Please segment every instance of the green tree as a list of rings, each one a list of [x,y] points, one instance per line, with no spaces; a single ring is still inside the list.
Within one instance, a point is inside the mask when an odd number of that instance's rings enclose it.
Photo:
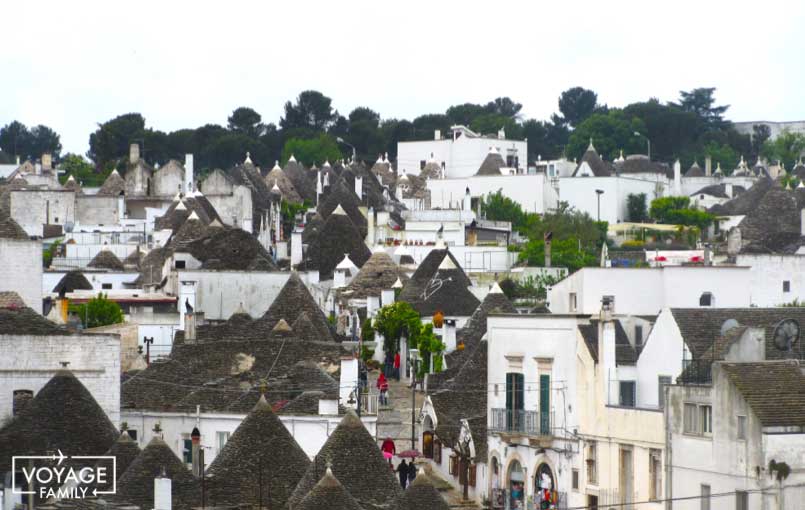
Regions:
[[[448,131],[451,123],[448,117],[443,114],[426,114],[415,118],[412,123],[414,128],[415,138],[413,139],[433,139],[435,129],[436,130],[440,130],[443,136]]]
[[[379,309],[375,319],[373,325],[375,331],[384,336],[384,352],[399,352],[399,341],[403,334],[407,333],[409,346],[417,345],[421,328],[421,320],[419,315],[410,304],[404,301],[398,301]]]
[[[660,161],[669,161],[695,150],[698,138],[706,129],[706,124],[693,113],[685,111],[677,106],[661,104],[657,99],[653,98],[647,101],[630,104],[624,108],[624,113],[627,117],[638,118],[642,121],[646,129],[645,133],[651,141],[652,159]],[[641,152],[646,149],[643,144]],[[641,143],[645,144],[645,140],[641,139]]]
[[[485,109],[490,113],[499,115],[513,119],[518,119],[522,108],[522,104],[514,101],[508,97],[499,97],[485,105]]]
[[[761,152],[764,157],[771,161],[781,161],[790,171],[805,151],[805,135],[785,130],[773,140],[768,140],[764,145]]]
[[[205,151],[205,159],[208,164],[215,168],[227,168],[241,163],[245,160],[247,151],[250,153],[252,161],[257,165],[261,164],[266,165],[270,163],[269,161],[262,161],[256,156],[261,148],[258,141],[246,135],[235,132],[230,132],[213,140]]]
[[[627,197],[627,208],[629,217],[629,221],[639,223],[645,222],[648,218],[646,197],[646,193],[639,193],[637,194],[629,194]]]
[[[421,360],[417,374],[421,377],[430,372],[431,364],[433,365],[434,372],[441,372],[443,368],[443,353],[446,346],[441,340],[433,331],[433,324],[429,323],[424,325],[420,323],[420,331],[415,342],[420,354]]]
[[[723,118],[724,113],[728,110],[729,105],[715,106],[715,87],[707,88],[696,88],[690,91],[680,91],[680,101],[675,105],[679,107],[684,111],[691,112],[695,114],[710,126],[718,128],[724,127],[726,123]]]
[[[130,143],[142,140],[145,129],[145,119],[140,113],[128,113],[114,118],[98,125],[98,129],[90,135],[87,157],[96,163],[96,168],[106,168],[110,163],[115,164],[117,159],[128,156]]]
[[[84,328],[91,328],[120,323],[124,320],[123,313],[120,307],[116,302],[108,300],[106,295],[99,293],[97,297],[90,299],[87,303],[83,304],[70,305],[70,311],[76,314],[81,321]]]
[[[308,90],[300,93],[295,103],[286,102],[284,109],[284,115],[280,121],[280,126],[284,129],[293,129],[297,128],[306,129],[314,131],[325,131],[329,126],[337,117],[337,112],[333,111],[331,98],[324,95],[320,92],[312,90]]]
[[[752,150],[752,159],[756,158],[760,155],[766,141],[770,139],[771,135],[771,131],[768,125],[762,124],[755,124],[753,127],[753,133],[751,138]]]
[[[363,107],[358,107],[352,111],[349,115],[347,132],[346,136],[351,144],[355,146],[358,157],[372,161],[381,153],[383,153],[385,148],[383,137],[379,127],[380,125],[380,115],[369,108]]]
[[[675,197],[663,197],[652,200],[650,210],[650,216],[659,223],[689,226],[694,226],[702,230],[712,223],[716,217],[708,213],[691,208],[690,203],[690,198],[686,196],[679,196]]]
[[[627,116],[623,110],[612,109],[607,113],[595,113],[579,124],[570,136],[567,149],[568,156],[581,157],[592,139],[595,147],[599,154],[611,161],[618,156],[620,149],[627,153],[640,153],[645,152],[645,139],[635,136],[635,132],[646,133],[645,124],[639,118]]]
[[[239,107],[234,110],[228,118],[228,129],[254,138],[258,137],[263,133],[264,127],[261,122],[261,115],[251,108],[247,107]]]
[[[501,188],[497,192],[488,194],[484,198],[481,207],[483,213],[486,219],[496,221],[507,221],[512,223],[513,229],[525,233],[530,223],[529,220],[536,221],[535,215],[524,212],[520,204],[510,198],[503,195]]]
[[[341,158],[342,154],[336,142],[332,136],[323,133],[313,138],[309,139],[292,138],[286,141],[282,151],[282,161],[286,162],[292,154],[297,160],[308,166],[315,164],[321,165],[325,160],[335,161]]]
[[[447,109],[446,114],[452,124],[470,126],[473,120],[482,115],[489,113],[488,109],[482,105],[471,103],[466,103],[452,106]]]
[[[597,101],[597,94],[591,90],[580,87],[574,87],[563,91],[558,100],[559,111],[561,112],[566,123],[574,127],[578,126],[595,112],[598,106]]]
[[[16,120],[0,128],[0,150],[16,157],[35,159],[40,158],[44,153],[49,153],[58,160],[62,147],[59,134],[47,126],[39,125],[29,128]]]
[[[472,121],[469,127],[477,133],[484,134],[489,134],[496,135],[500,129],[504,129],[507,138],[519,138],[522,130],[521,126],[511,117],[495,113],[488,113],[477,117]]]
[[[22,158],[28,157],[28,148],[30,135],[27,126],[15,120],[8,124],[0,128],[0,149],[16,158],[18,155]]]
[[[574,237],[567,238],[558,240],[554,239],[551,244],[551,265],[557,267],[566,267],[572,273],[583,267],[596,266],[599,262],[597,249],[593,246],[583,245],[579,239]],[[540,239],[531,239],[520,253],[519,260],[525,262],[530,266],[544,266],[545,256],[545,242]]]
[[[63,172],[59,179],[63,185],[71,175],[81,186],[93,187],[100,187],[108,176],[111,170],[104,171],[100,173],[96,172],[92,164],[87,161],[81,156],[76,154],[68,153],[60,160],[59,167]]]

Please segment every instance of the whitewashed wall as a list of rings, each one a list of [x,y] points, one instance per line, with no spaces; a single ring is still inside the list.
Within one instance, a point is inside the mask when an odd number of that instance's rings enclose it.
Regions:
[[[61,361],[69,362],[68,367],[87,388],[115,425],[119,427],[120,419],[120,338],[116,335],[86,334],[82,335],[63,335],[43,336],[21,335],[0,335],[0,409],[0,421],[12,415],[13,390],[31,390],[36,394],[53,376],[61,367]]]
[[[14,291],[18,293],[27,306],[42,314],[42,294],[41,290],[43,269],[42,268],[42,241],[31,241],[8,239],[0,239],[0,291]]]
[[[178,275],[178,281],[185,282],[196,282],[196,292],[195,301],[196,311],[205,313],[206,318],[212,320],[226,320],[236,311],[241,303],[249,314],[255,318],[262,316],[267,310],[289,278],[290,273],[286,272],[226,271],[207,271],[203,270],[185,271],[179,270]]]
[[[469,188],[471,197],[476,198],[495,193],[500,189],[502,194],[520,204],[526,212],[543,213],[547,209],[544,196],[546,183],[544,174],[530,174],[532,175],[494,176],[474,176],[462,178],[432,179],[427,181],[427,186],[431,193],[431,207],[447,208],[451,206],[460,207],[467,188]]]
[[[765,307],[774,307],[797,300],[801,302],[805,301],[805,256],[799,255],[771,255],[739,254],[736,258],[736,265],[750,266],[750,298],[752,306]],[[786,293],[782,284],[787,280],[790,284],[790,290]]]

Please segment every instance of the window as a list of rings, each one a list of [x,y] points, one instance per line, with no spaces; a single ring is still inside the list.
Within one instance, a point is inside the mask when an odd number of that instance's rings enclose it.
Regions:
[[[135,429],[127,429],[127,431],[126,431],[131,439],[135,441],[137,441],[137,430]]]
[[[711,292],[704,292],[700,297],[699,302],[699,306],[705,307],[709,307],[714,306],[713,301],[714,303],[714,298]]]
[[[102,285],[102,289],[107,290],[111,290],[112,288],[112,284],[110,283],[103,283]]]
[[[697,418],[697,408],[696,404],[690,404],[686,403],[684,406],[683,416],[684,424],[683,432],[686,433],[693,434],[698,433]]]
[[[664,408],[665,402],[665,387],[671,384],[672,380],[671,376],[664,376],[660,375],[662,376],[658,376],[658,408]]]
[[[577,490],[579,489],[579,473],[578,469],[572,469],[572,489]]]
[[[749,510],[748,501],[748,492],[744,491],[736,491],[736,498],[735,496],[736,504],[736,510]]]
[[[188,438],[183,438],[183,459],[186,464],[192,464],[193,459],[192,458],[192,439]],[[184,436],[188,436],[185,433]]]
[[[230,436],[230,432],[226,431],[217,431],[216,434],[216,440],[217,448],[219,453],[222,451],[228,440]]]
[[[587,483],[593,485],[597,485],[597,465],[596,463],[597,447],[595,442],[589,442],[587,448],[586,469],[587,467]]]
[[[786,293],[790,292],[790,281],[783,281],[783,292]]]
[[[626,407],[635,407],[636,395],[636,385],[635,381],[620,381],[619,388],[620,386],[619,397],[619,405]]]
[[[746,440],[746,425],[747,417],[739,415],[737,418],[737,439],[742,440]]]
[[[175,268],[178,269],[184,269],[186,266],[186,261],[182,260],[176,260],[175,263]]]
[[[521,373],[507,373],[506,396],[506,430],[511,431],[521,431],[524,426],[524,413],[522,412],[524,408],[524,375]]]
[[[421,160],[420,163],[420,171],[423,170],[426,164],[426,160]]]
[[[662,474],[661,451],[656,449],[649,449],[649,500],[654,501],[660,499],[662,492],[661,486]]]
[[[699,407],[699,412],[701,424],[700,432],[704,434],[712,434],[712,407],[708,405],[704,405]]]
[[[642,325],[635,325],[635,346],[638,347],[642,346],[643,342],[643,329]]]
[[[31,390],[22,389],[13,391],[12,414],[13,416],[17,416],[27,405],[34,397],[34,392]]]
[[[577,311],[577,294],[575,293],[570,293],[569,296],[569,309],[572,313],[573,312]]]
[[[700,491],[701,498],[700,499],[700,506],[701,510],[710,510],[710,501],[711,489],[709,485],[702,484]]]

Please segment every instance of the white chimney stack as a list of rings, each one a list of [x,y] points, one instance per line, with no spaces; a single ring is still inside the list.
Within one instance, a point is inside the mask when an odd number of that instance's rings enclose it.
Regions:
[[[712,176],[712,159],[709,155],[705,157],[705,175],[708,177]]]
[[[359,199],[362,200],[363,196],[362,195],[362,177],[360,176],[355,176],[354,184],[355,186],[355,192]]]
[[[139,161],[140,157],[140,149],[137,143],[130,144],[130,149],[129,160],[131,164],[135,164]]]
[[[463,201],[463,210],[468,212],[471,211],[471,198],[470,191],[469,187],[466,187],[465,194]]]
[[[50,171],[52,168],[52,155],[49,153],[44,153],[41,157],[41,166],[43,171]]]
[[[172,497],[171,492],[172,482],[170,478],[160,477],[154,478],[154,510],[172,510]]]
[[[804,208],[802,209],[801,210],[801,235],[805,237],[805,208]]]
[[[681,164],[678,158],[673,165],[674,177],[674,196],[681,196]]]
[[[186,154],[185,157],[185,193],[189,194],[194,191],[194,158],[193,154]]]
[[[439,130],[435,130],[434,133],[434,140],[440,140],[441,138],[441,131]]]

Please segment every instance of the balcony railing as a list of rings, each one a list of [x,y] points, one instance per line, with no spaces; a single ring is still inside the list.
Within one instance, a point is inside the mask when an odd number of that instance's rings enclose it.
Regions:
[[[547,412],[529,411],[516,409],[496,408],[492,408],[492,418],[491,431],[499,433],[518,434],[528,436],[546,436],[551,434],[551,425],[550,414]]]

